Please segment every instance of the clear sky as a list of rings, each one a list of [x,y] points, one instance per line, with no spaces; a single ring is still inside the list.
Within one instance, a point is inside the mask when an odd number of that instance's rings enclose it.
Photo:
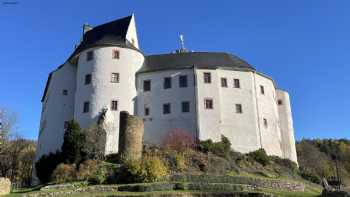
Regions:
[[[246,60],[258,70],[272,77],[280,88],[290,91],[296,135],[297,139],[306,138],[350,138],[350,17],[350,0],[344,0],[233,0],[222,1],[202,0],[178,0],[174,1],[158,0],[130,0],[124,1],[108,0],[62,0],[58,1],[20,0],[0,0],[0,105],[14,111],[18,116],[18,131],[21,136],[35,139],[38,133],[41,105],[40,101],[49,72],[64,62],[73,50],[74,45],[79,41],[82,33],[82,25],[86,22],[94,26],[135,13],[140,45],[145,54],[166,53],[179,47],[178,38],[180,33],[184,34],[187,48],[197,51],[223,51],[230,52]]]

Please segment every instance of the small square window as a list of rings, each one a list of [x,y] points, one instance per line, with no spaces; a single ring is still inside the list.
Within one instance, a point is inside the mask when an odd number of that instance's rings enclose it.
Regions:
[[[278,105],[283,105],[283,101],[279,99],[278,101]]]
[[[187,113],[185,112],[190,112],[190,103],[191,102],[186,101],[182,102],[182,112]]]
[[[93,51],[88,51],[87,54],[86,59],[87,61],[91,61],[93,59],[94,55]]]
[[[179,87],[187,87],[188,85],[187,75],[183,75],[179,76]]]
[[[144,110],[144,115],[147,116],[150,114],[150,110],[149,107],[145,107]]]
[[[221,87],[228,87],[227,83],[227,79],[225,78],[221,78]]]
[[[68,96],[68,90],[64,89],[62,92],[62,94],[66,96],[67,94]]]
[[[92,75],[91,74],[87,74],[86,76],[85,74],[85,85],[86,85],[90,84],[92,79]]]
[[[240,80],[238,79],[234,79],[234,87],[236,88],[240,88]]]
[[[165,103],[167,104],[163,104],[163,114],[170,114],[171,112],[171,104],[169,103]]]
[[[264,85],[263,87],[261,84],[260,89],[260,91],[263,96],[265,93]]]
[[[242,105],[241,104],[237,104],[235,105],[236,111],[236,113],[241,114],[243,113]]]
[[[205,99],[204,103],[205,107],[205,109],[213,109],[213,100],[211,99]]]
[[[204,75],[204,83],[211,83],[211,73],[207,72],[205,72]]]
[[[170,89],[171,87],[171,77],[165,77],[164,80],[164,84],[163,85],[164,89]]]
[[[264,118],[263,121],[264,127],[267,128],[268,128],[268,122],[266,118]]]
[[[111,76],[111,82],[114,83],[119,83],[119,73],[112,73]]]
[[[119,59],[120,58],[120,54],[119,50],[114,49],[112,52],[112,58],[115,59]]]
[[[111,110],[113,111],[117,111],[118,109],[118,101],[117,100],[113,100],[112,102],[111,100]]]
[[[89,112],[90,103],[88,102],[84,102],[83,109],[83,113],[85,113]]]
[[[144,81],[143,82],[143,88],[144,92],[149,91],[151,91],[151,80],[146,80]]]

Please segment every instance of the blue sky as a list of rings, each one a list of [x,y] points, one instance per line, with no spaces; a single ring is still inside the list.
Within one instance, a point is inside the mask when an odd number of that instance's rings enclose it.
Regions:
[[[18,116],[18,133],[24,137],[36,139],[38,131],[41,107],[40,101],[49,72],[64,62],[81,36],[83,23],[87,22],[92,25],[97,25],[135,13],[141,49],[147,54],[166,53],[178,48],[178,37],[180,33],[184,34],[187,48],[197,51],[223,51],[230,52],[246,60],[258,70],[274,78],[280,88],[288,90],[291,96],[296,134],[297,139],[306,138],[350,138],[350,59],[350,1],[346,0],[293,0],[288,1],[272,0],[230,0],[224,1],[198,0],[178,0],[174,1],[154,0],[130,0],[126,1],[104,0],[59,1],[13,0],[7,2],[17,2],[17,4],[8,4],[4,0],[0,0],[0,68],[0,105],[14,111]]]

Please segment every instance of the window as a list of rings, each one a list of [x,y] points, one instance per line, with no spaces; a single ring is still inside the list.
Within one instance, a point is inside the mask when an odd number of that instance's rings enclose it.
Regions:
[[[163,85],[164,89],[168,89],[171,88],[171,77],[165,77],[164,80],[164,84]]]
[[[179,76],[179,87],[187,87],[188,86],[187,75],[183,75]]]
[[[263,96],[265,93],[264,85],[263,87],[261,84],[260,89],[260,91]]]
[[[267,128],[268,128],[268,122],[266,118],[264,118],[263,121],[264,127]]]
[[[236,113],[241,114],[243,113],[242,105],[241,104],[237,104],[235,105],[236,111]]]
[[[204,75],[204,83],[211,83],[211,73],[205,72]]]
[[[114,83],[119,83],[119,73],[112,73],[111,76],[111,82]]]
[[[170,103],[165,103],[167,104],[163,104],[163,114],[170,114],[171,112],[171,107]]]
[[[240,80],[238,79],[234,79],[234,88],[240,88]]]
[[[91,61],[93,59],[94,55],[93,51],[88,51],[87,54],[86,59],[87,61]]]
[[[145,107],[144,110],[144,115],[147,116],[150,114],[150,110],[149,107]]]
[[[185,112],[190,112],[190,103],[191,102],[186,101],[182,102],[182,112],[187,113]]]
[[[112,58],[115,59],[119,59],[120,58],[120,54],[119,50],[114,49],[112,52]]]
[[[227,79],[225,78],[221,78],[221,87],[228,87],[227,83]]]
[[[213,100],[211,99],[205,99],[204,103],[205,105],[205,109],[213,109]]]
[[[68,96],[68,90],[64,89],[63,88],[62,94],[66,96],[67,94]]]
[[[91,83],[92,76],[90,75],[92,74],[89,74],[85,75],[85,85],[87,85]]]
[[[117,111],[118,109],[118,101],[117,100],[113,100],[112,102],[111,100],[111,110],[113,111]]]
[[[149,91],[151,91],[151,80],[146,80],[144,81],[143,82],[143,88],[144,92]]]
[[[89,112],[89,108],[90,106],[89,102],[84,102],[83,107],[83,113],[85,113]]]
[[[283,101],[279,99],[278,101],[278,105],[283,105]]]

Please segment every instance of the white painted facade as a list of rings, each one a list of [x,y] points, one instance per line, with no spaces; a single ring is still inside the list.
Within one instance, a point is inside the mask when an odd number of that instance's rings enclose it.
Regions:
[[[110,44],[111,43],[92,45],[77,53],[61,67],[52,73],[42,100],[43,106],[38,144],[37,159],[42,155],[59,150],[63,142],[64,128],[64,122],[74,119],[84,128],[96,123],[99,115],[104,108],[108,108],[107,119],[109,123],[107,131],[106,154],[118,152],[119,120],[119,111],[126,111],[144,118],[145,128],[144,140],[145,144],[161,145],[164,139],[171,130],[179,129],[189,133],[195,138],[202,140],[211,139],[218,142],[222,135],[228,137],[234,150],[245,153],[264,148],[268,154],[290,159],[297,162],[291,109],[288,93],[277,89],[272,79],[253,70],[235,69],[225,67],[205,68],[198,66],[174,69],[174,68],[155,70],[147,72],[140,72],[143,66],[148,63],[146,57],[139,51],[139,47],[134,16],[132,16],[126,32],[125,39],[134,46],[128,47]],[[187,76],[187,87],[180,87],[179,81],[180,76]],[[164,80],[167,76],[171,78],[171,87],[164,90]],[[206,99],[211,99],[213,103],[213,109],[207,109],[204,104]],[[112,73],[119,73],[119,83],[112,83]],[[210,73],[211,83],[204,83],[204,73]],[[144,84],[148,79],[152,88],[148,91],[143,90]],[[170,104],[170,113],[164,114],[163,104]],[[189,103],[189,111],[184,113],[182,107],[183,102]],[[111,108],[111,101],[118,101],[118,106],[115,111]],[[91,75],[91,83],[85,84],[86,75]],[[222,87],[221,78],[227,79],[227,87]],[[119,58],[113,58],[113,53],[116,49],[119,53]],[[239,80],[239,87],[234,87],[234,79]],[[84,112],[84,105],[88,101],[88,111]],[[241,112],[237,111],[236,105],[241,105]],[[87,55],[92,52],[92,59],[88,60]],[[63,90],[67,90],[68,94],[63,96]],[[146,114],[146,107],[149,114]]]

